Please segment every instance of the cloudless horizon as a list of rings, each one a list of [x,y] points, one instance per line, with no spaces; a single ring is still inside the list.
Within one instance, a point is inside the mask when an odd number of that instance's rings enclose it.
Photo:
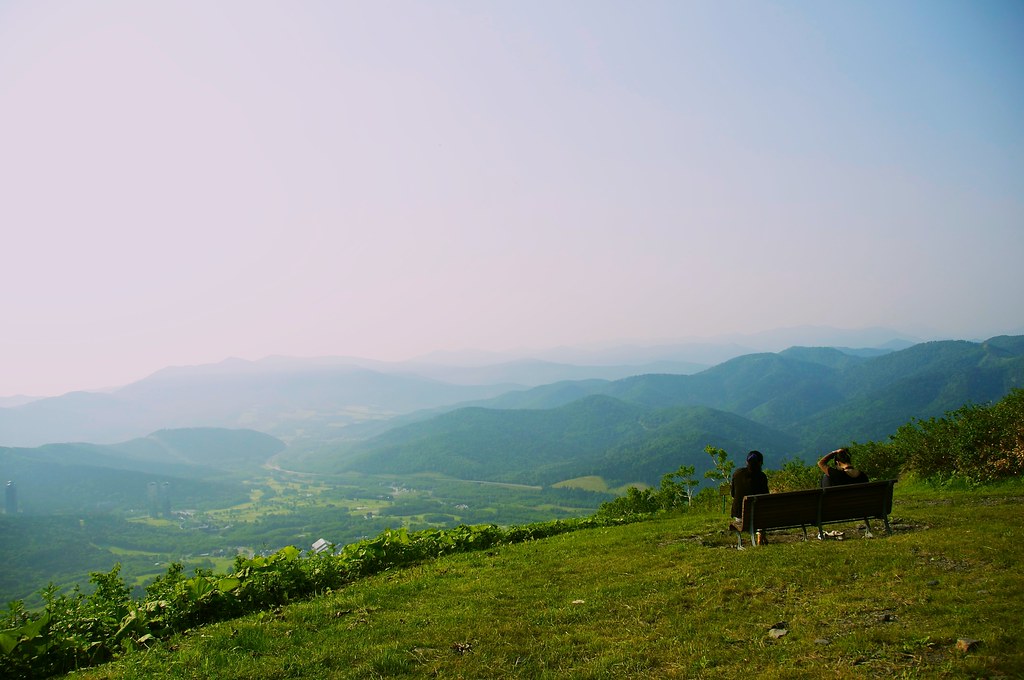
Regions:
[[[46,395],[125,384],[167,367],[271,356],[354,356],[395,362],[440,350],[508,350],[623,343],[660,344],[794,327],[889,328],[920,338],[981,339],[1024,329],[1024,4],[1012,1],[864,3],[715,2],[209,2],[138,3],[121,0],[43,3],[11,0],[0,5],[0,393]]]

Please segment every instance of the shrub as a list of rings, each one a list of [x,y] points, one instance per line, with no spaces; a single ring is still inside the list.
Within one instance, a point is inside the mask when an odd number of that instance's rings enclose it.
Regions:
[[[1024,390],[1014,389],[1003,400],[991,405],[967,405],[947,413],[941,418],[920,419],[902,426],[884,443],[874,442],[850,447],[856,462],[873,478],[883,479],[908,474],[940,484],[959,478],[973,484],[986,483],[1024,474]]]
[[[798,459],[785,461],[779,470],[767,470],[766,474],[768,478],[770,492],[777,493],[820,487],[821,473],[817,465],[809,465]]]
[[[597,514],[602,517],[614,517],[619,518],[642,515],[650,515],[662,509],[662,503],[659,493],[649,488],[640,489],[630,486],[625,495],[604,503],[600,507]]]

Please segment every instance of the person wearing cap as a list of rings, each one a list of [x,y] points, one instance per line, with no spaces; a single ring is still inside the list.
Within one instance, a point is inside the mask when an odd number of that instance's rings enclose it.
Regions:
[[[731,483],[732,504],[731,515],[739,521],[742,512],[743,498],[748,495],[763,494],[769,493],[767,476],[762,470],[764,457],[761,452],[755,450],[749,452],[746,458],[746,467],[737,469],[733,475]]]
[[[869,482],[868,476],[864,472],[853,467],[851,463],[851,457],[848,449],[840,448],[827,454],[820,459],[817,464],[822,473],[821,484],[823,488],[827,487]],[[830,460],[835,462],[835,468],[829,465]]]

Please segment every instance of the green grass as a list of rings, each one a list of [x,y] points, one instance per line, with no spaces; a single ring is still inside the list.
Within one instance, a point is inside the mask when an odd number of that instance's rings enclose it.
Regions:
[[[453,678],[711,678],[1024,677],[1024,648],[1018,642],[1021,615],[1020,566],[1024,553],[1024,489],[1018,484],[972,492],[897,487],[891,537],[876,526],[876,539],[865,539],[856,524],[841,525],[846,541],[800,541],[800,532],[773,533],[769,545],[738,551],[721,515],[694,513],[615,528],[587,530],[533,542],[444,558],[366,579],[311,600],[192,631],[108,665],[74,674],[79,678]],[[958,638],[982,640],[967,653],[955,649]],[[774,640],[768,629],[783,621],[789,634]]]
[[[576,488],[593,491],[605,492],[609,490],[607,483],[603,477],[592,475],[562,481],[552,485],[554,488]]]

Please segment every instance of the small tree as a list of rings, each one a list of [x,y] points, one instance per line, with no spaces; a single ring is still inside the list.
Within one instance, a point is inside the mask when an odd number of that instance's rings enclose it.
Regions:
[[[704,450],[712,459],[714,467],[705,472],[705,477],[714,481],[719,481],[719,495],[721,496],[722,512],[725,512],[726,500],[729,494],[726,487],[731,479],[733,470],[735,466],[725,450],[711,445],[707,445]]]
[[[668,509],[682,505],[682,501],[685,497],[687,506],[691,504],[695,490],[699,484],[699,480],[695,478],[695,466],[682,465],[677,471],[662,476],[660,494],[663,500],[664,507]]]

